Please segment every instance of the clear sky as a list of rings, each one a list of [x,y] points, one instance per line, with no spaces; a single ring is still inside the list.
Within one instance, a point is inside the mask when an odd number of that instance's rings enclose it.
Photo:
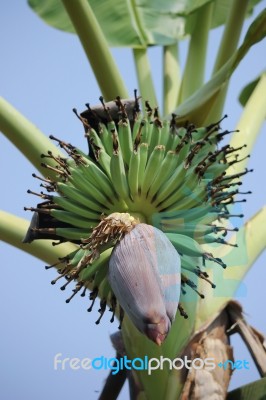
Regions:
[[[109,335],[117,330],[118,323],[109,324],[109,314],[104,317],[99,327],[94,324],[97,317],[97,306],[91,314],[86,312],[89,301],[77,298],[69,304],[65,303],[66,294],[49,284],[56,274],[54,270],[44,271],[43,262],[0,242],[0,266],[1,270],[0,293],[1,334],[0,347],[0,398],[7,400],[17,400],[23,398],[30,400],[38,400],[62,398],[69,400],[76,398],[96,399],[108,371],[53,371],[53,358],[59,352],[65,357],[113,357],[114,353],[109,340]],[[86,146],[81,125],[71,111],[74,106],[82,112],[85,103],[96,104],[101,94],[80,44],[76,36],[58,31],[45,25],[28,7],[25,0],[3,1],[0,8],[1,54],[0,79],[1,94],[47,135],[53,134],[86,150]],[[34,169],[24,157],[1,135],[0,140],[0,170],[2,194],[0,200],[1,209],[29,219],[32,216],[23,211],[23,206],[33,204],[35,199],[26,194],[28,188],[37,189],[37,184],[31,176]],[[230,116],[226,121],[226,128],[233,129],[241,114],[241,109],[236,100],[242,87],[258,75],[265,67],[266,41],[251,49],[246,60],[242,62],[232,79],[225,111]],[[258,329],[266,333],[265,313],[266,293],[265,289],[266,271],[266,253],[256,263],[245,279],[247,294],[239,299],[244,307],[248,321]],[[243,207],[246,220],[265,204],[265,155],[266,143],[264,126],[263,132],[257,142],[249,164],[255,170],[245,178],[243,187],[254,192]],[[116,49],[113,53],[131,94],[137,86],[133,62],[130,50]],[[160,53],[156,47],[150,51],[158,97],[161,98],[161,64]],[[207,74],[211,72],[221,31],[217,28],[210,37]],[[258,378],[253,364],[248,372],[239,371],[233,378],[231,388]],[[252,360],[237,337],[233,341],[236,346],[235,358]],[[185,58],[186,43],[181,48],[182,66]],[[264,0],[256,9],[255,15],[266,5]],[[123,391],[119,400],[129,399],[127,392]]]

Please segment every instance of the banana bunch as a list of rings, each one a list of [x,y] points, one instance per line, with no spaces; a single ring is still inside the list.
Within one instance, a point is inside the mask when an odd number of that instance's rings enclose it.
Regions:
[[[227,168],[240,161],[239,154],[242,148],[234,149],[228,145],[220,146],[220,142],[229,131],[221,131],[220,124],[222,120],[206,127],[197,128],[191,123],[179,127],[173,114],[171,120],[161,121],[157,109],[152,109],[146,101],[147,115],[142,115],[139,108],[139,99],[135,93],[135,100],[121,100],[118,96],[114,102],[105,103],[101,97],[101,107],[90,107],[80,115],[74,110],[83,125],[89,148],[88,155],[70,144],[51,136],[66,153],[67,157],[63,158],[50,152],[42,155],[42,159],[54,159],[58,167],[53,167],[43,161],[42,166],[56,173],[56,179],[33,176],[42,181],[41,186],[47,191],[38,193],[28,191],[44,200],[35,207],[24,208],[34,212],[32,220],[24,242],[28,243],[36,239],[56,239],[55,245],[68,240],[77,244],[77,250],[52,266],[58,269],[59,275],[52,283],[62,278],[67,281],[60,289],[65,290],[69,283],[76,280],[76,285],[67,303],[83,288],[80,296],[85,296],[86,289],[90,289],[91,310],[97,296],[101,297],[98,324],[108,304],[112,313],[111,322],[116,312],[122,323],[124,308],[121,299],[117,300],[118,289],[113,290],[112,280],[108,278],[109,262],[122,240],[139,224],[152,226],[164,233],[181,258],[181,277],[182,289],[186,286],[199,293],[193,277],[197,276],[207,282],[214,288],[215,284],[210,281],[205,269],[207,263],[209,268],[215,263],[225,268],[223,261],[204,251],[202,245],[206,243],[228,244],[224,238],[230,230],[226,227],[229,217],[244,216],[229,214],[232,204],[246,200],[234,200],[239,193],[240,179],[248,170],[235,175],[227,175]],[[177,301],[180,313],[187,318],[186,313]]]

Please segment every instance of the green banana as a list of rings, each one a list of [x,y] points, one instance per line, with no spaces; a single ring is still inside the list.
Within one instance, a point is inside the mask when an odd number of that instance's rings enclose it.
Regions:
[[[89,181],[92,181],[93,185],[97,187],[100,191],[104,193],[108,199],[112,200],[115,195],[115,192],[113,188],[112,184],[110,180],[105,173],[94,164],[93,165],[85,166],[81,166],[81,170],[85,178],[86,176]]]
[[[150,156],[148,160],[146,168],[144,173],[143,180],[141,186],[141,196],[146,197],[149,189],[154,178],[155,172],[158,168],[162,161],[164,156],[165,148],[165,147],[160,145],[155,147]]]
[[[87,135],[88,135],[89,139],[92,144],[92,148],[96,158],[97,160],[97,154],[98,150],[106,151],[105,150],[103,144],[99,136],[96,131],[92,128],[89,128]]]
[[[107,267],[112,250],[112,248],[109,248],[101,253],[98,259],[94,260],[92,264],[87,266],[87,267],[80,272],[79,278],[80,280],[85,282],[91,280],[99,269],[99,271]],[[99,277],[101,275],[98,275],[98,279]]]
[[[205,174],[204,172],[204,177],[208,179],[213,179],[222,174],[229,168],[229,164],[227,163],[218,163],[213,166],[211,166],[207,168]]]
[[[107,128],[110,136],[111,136],[113,144],[114,146],[114,143],[117,143],[117,147],[120,147],[119,137],[116,125],[114,121],[112,120],[107,123]],[[111,158],[113,152],[110,155]]]
[[[71,212],[62,210],[52,209],[49,214],[58,220],[72,225],[78,228],[92,228],[96,226],[99,222],[99,220],[96,221],[85,218]]]
[[[208,204],[207,206],[203,205],[196,207],[190,209],[185,207],[181,210],[171,211],[166,211],[159,213],[154,214],[153,218],[153,222],[156,226],[161,221],[169,221],[176,220],[177,223],[190,222],[194,222],[198,220],[203,222],[201,223],[209,223],[204,220],[205,214],[210,220],[215,220],[219,217],[220,213],[218,212],[217,208],[212,206]],[[211,215],[213,218],[211,219]]]
[[[56,235],[63,237],[67,239],[74,240],[79,240],[86,238],[90,235],[90,229],[68,228],[56,228],[55,231]]]
[[[99,289],[99,296],[102,300],[103,301],[107,302],[109,299],[110,295],[112,292],[112,290],[107,277],[106,277],[102,279],[102,282],[100,282]]]
[[[119,121],[118,126],[118,132],[120,147],[121,152],[122,150],[123,159],[126,166],[129,166],[129,164],[133,148],[131,133],[130,123],[128,119],[124,120]]]
[[[100,214],[96,212],[91,211],[77,203],[74,202],[64,197],[54,196],[53,195],[52,200],[52,201],[59,206],[67,211],[71,212],[80,216],[88,219],[99,220],[100,218]]]
[[[99,287],[105,277],[106,277],[108,269],[108,264],[106,261],[105,263],[100,266],[102,267],[98,267],[95,273],[93,281],[93,287],[99,289]],[[93,266],[93,263],[92,264]]]
[[[223,217],[222,216],[221,213],[215,212],[216,211],[211,212],[207,212],[207,209],[205,214],[206,215],[204,215],[200,217],[196,220],[194,222],[198,221],[198,223],[208,225],[206,224],[210,224],[219,219]]]
[[[141,125],[143,122],[142,116],[143,115],[139,114],[135,117],[132,133],[132,142],[134,143],[136,138],[140,131]]]
[[[183,186],[184,190],[187,190],[187,192],[182,192],[183,189],[181,187],[179,192],[174,194],[168,198],[166,202],[162,203],[162,206],[169,211],[181,210],[185,208],[189,208],[196,207],[202,204],[205,204],[206,198],[206,185],[202,182],[196,186],[195,186],[194,190]]]
[[[141,134],[141,143],[147,143],[148,145],[150,144],[151,134],[151,124],[149,120],[147,119],[144,124],[144,120],[143,123]]]
[[[163,120],[162,125],[161,131],[160,142],[159,144],[164,145],[166,149],[166,151],[173,150],[171,149],[167,150],[167,144],[169,135],[170,125],[170,121],[166,120]]]
[[[149,157],[156,146],[161,145],[161,130],[162,126],[161,122],[157,119],[156,118],[153,122],[151,131],[151,135],[149,147]]]
[[[110,168],[111,172],[112,180],[114,183],[114,187],[117,193],[120,198],[126,201],[129,200],[129,189],[125,171],[125,168],[121,151],[119,148],[116,152],[114,151],[111,158]]]
[[[138,147],[137,151],[133,151],[131,154],[130,163],[129,161],[128,179],[128,183],[132,199],[134,200],[135,197],[138,196],[138,178],[140,162],[140,150]]]
[[[69,262],[69,264],[70,264],[74,267],[76,267],[84,256],[85,255],[86,257],[89,253],[89,251],[87,250],[79,249],[76,253],[71,259]]]
[[[199,245],[200,244],[206,244],[218,242],[219,238],[215,233],[210,233],[212,234],[205,235],[200,238],[198,238]]]
[[[191,147],[190,141],[186,141],[188,142],[183,142],[182,147],[177,150],[178,158],[178,165],[182,165],[186,170],[185,166],[185,162],[187,158],[189,155]]]
[[[177,146],[179,143],[180,145],[180,139],[175,130],[170,130],[168,140],[166,146],[166,151],[174,150]]]
[[[192,257],[186,258],[183,256],[181,256],[181,265],[182,269],[184,269],[190,272],[193,272],[195,269],[196,263],[194,260],[196,259],[195,257],[193,261],[193,259]]]
[[[204,251],[203,250],[197,241],[191,237],[185,235],[173,233],[165,233],[168,238],[176,249],[178,253],[194,257],[200,257],[204,255]]]
[[[207,163],[208,157],[209,157],[215,153],[217,148],[215,144],[207,142],[202,142],[204,143],[201,148],[199,152],[196,154],[195,155],[191,163],[191,167],[195,167],[205,159]]]
[[[200,237],[216,231],[216,227],[211,225],[197,224],[192,224],[194,223],[179,225],[175,224],[165,224],[161,225],[161,229],[163,232],[172,233],[176,233],[184,235],[187,235],[196,239],[197,241],[199,237]]]
[[[112,136],[108,131],[108,130],[105,125],[106,124],[100,123],[99,124],[99,134],[105,150],[108,155],[111,156],[113,151],[113,143]]]
[[[140,156],[140,160],[138,178],[138,180],[139,192],[143,183],[144,177],[145,172],[148,158],[148,144],[146,143],[141,143],[140,147],[139,145]]]
[[[217,133],[219,129],[219,125],[222,120],[228,116],[226,114],[221,120],[209,125],[210,126],[204,127],[199,127],[193,130],[193,138],[197,139],[195,140],[200,140],[212,137],[212,135]]]
[[[184,165],[184,160],[180,158],[185,156],[187,156],[189,152],[190,146],[188,143],[183,146],[181,150],[179,151],[178,156],[177,164],[178,166],[171,176],[168,180],[164,182],[158,191],[157,194],[155,201],[155,206],[157,206],[170,196],[173,192],[174,191],[175,192],[179,191],[179,189],[184,183],[185,177],[187,173],[187,170]]]
[[[96,211],[102,213],[104,208],[94,201],[92,200],[94,199],[91,200],[79,190],[74,187],[64,183],[60,182],[57,185],[58,191],[65,196],[70,200],[72,200],[76,203],[78,203],[92,211]]]
[[[175,203],[178,203],[180,200],[187,199],[187,196],[190,196],[197,187],[199,179],[198,176],[195,171],[190,172],[187,177],[185,173],[179,187],[175,186],[176,187],[175,192],[173,192],[170,196],[163,200],[161,200],[162,196],[159,196],[159,191],[158,193],[158,197],[157,204],[160,200],[160,207],[158,207],[159,210],[164,209],[165,209],[171,206]]]
[[[202,257],[194,257],[183,254],[181,258],[181,264],[184,269],[188,270],[193,273],[197,267],[200,268],[203,266],[203,261]]]
[[[108,177],[110,180],[111,178],[110,167],[111,157],[106,153],[104,149],[100,149],[97,154],[98,161],[103,170]]]
[[[162,185],[162,182],[166,182],[172,175],[177,165],[178,156],[177,155],[174,151],[168,151],[166,155],[161,164],[161,167],[156,170],[155,172],[154,179],[151,184],[148,194],[147,199],[152,200]]]

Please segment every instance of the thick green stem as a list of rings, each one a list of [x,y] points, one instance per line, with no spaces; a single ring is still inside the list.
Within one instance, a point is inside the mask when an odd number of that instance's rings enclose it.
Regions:
[[[147,49],[133,49],[134,58],[137,75],[139,88],[142,99],[142,106],[145,111],[145,101],[148,100],[152,107],[159,106],[157,101],[153,83],[151,73],[151,69],[147,53]]]
[[[65,8],[81,41],[82,45],[90,63],[103,95],[106,101],[113,100],[118,95],[123,98],[127,98],[128,94],[122,78],[111,53],[101,28],[87,0],[62,0]]]
[[[237,47],[239,40],[243,24],[245,20],[246,13],[249,0],[236,0],[232,2],[232,6],[225,27],[216,60],[214,67],[212,77],[223,66],[234,53]],[[208,117],[205,123],[208,124],[212,121],[219,120],[222,114],[227,93],[229,82],[227,82],[221,90],[218,97],[215,101]]]
[[[246,146],[241,151],[241,158],[243,158],[250,154],[262,127],[266,117],[266,73],[263,73],[257,85],[245,106],[244,110],[240,119],[236,127],[239,132],[235,132],[232,137],[230,142],[230,146],[237,148],[246,144]],[[241,162],[235,164],[228,169],[228,174],[235,174],[243,171],[247,164],[248,160],[247,158]]]
[[[178,48],[176,43],[172,45],[164,46],[163,49],[163,74],[164,78],[163,85],[163,102],[164,100],[163,109],[164,115],[170,114],[173,109],[177,106],[178,96],[180,85],[180,68],[178,60]]]
[[[65,158],[65,154],[60,151],[41,131],[21,114],[10,104],[2,98],[0,98],[0,130],[25,156],[34,166],[38,170],[44,175],[47,175],[47,169],[41,168],[41,154],[51,150],[54,155],[59,155]],[[49,158],[44,161],[51,166],[56,166],[56,162]],[[49,176],[53,177],[55,175],[53,171],[49,171]]]
[[[210,28],[213,8],[213,3],[208,3],[200,8],[198,12],[194,15],[194,27],[189,46],[188,54],[185,67],[181,88],[179,95],[179,103],[181,103],[186,99],[192,95],[199,87],[201,87],[204,80],[205,65],[206,61],[206,56],[208,41],[208,36]]]
[[[68,254],[77,249],[77,246],[71,243],[62,244],[59,246],[52,246],[52,241],[48,240],[37,240],[30,244],[26,244],[22,242],[25,235],[29,226],[29,221],[22,218],[17,217],[4,211],[0,211],[0,240],[1,240],[34,256],[42,260],[48,264],[53,264],[58,261],[58,257],[64,257]]]
[[[216,59],[213,71],[212,76],[218,71],[231,56],[235,51],[237,47],[239,40],[242,28],[245,18],[248,4],[250,0],[235,0],[232,2],[232,6],[223,32],[223,36],[221,41]]]

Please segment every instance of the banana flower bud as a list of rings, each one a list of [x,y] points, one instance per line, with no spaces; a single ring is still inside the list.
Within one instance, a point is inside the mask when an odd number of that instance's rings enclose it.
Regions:
[[[178,306],[180,294],[180,256],[164,233],[155,227],[143,223],[139,223],[128,233],[124,237],[115,247],[110,258],[109,267],[109,281],[113,291],[118,301],[137,329],[158,345],[164,341],[174,320]]]

